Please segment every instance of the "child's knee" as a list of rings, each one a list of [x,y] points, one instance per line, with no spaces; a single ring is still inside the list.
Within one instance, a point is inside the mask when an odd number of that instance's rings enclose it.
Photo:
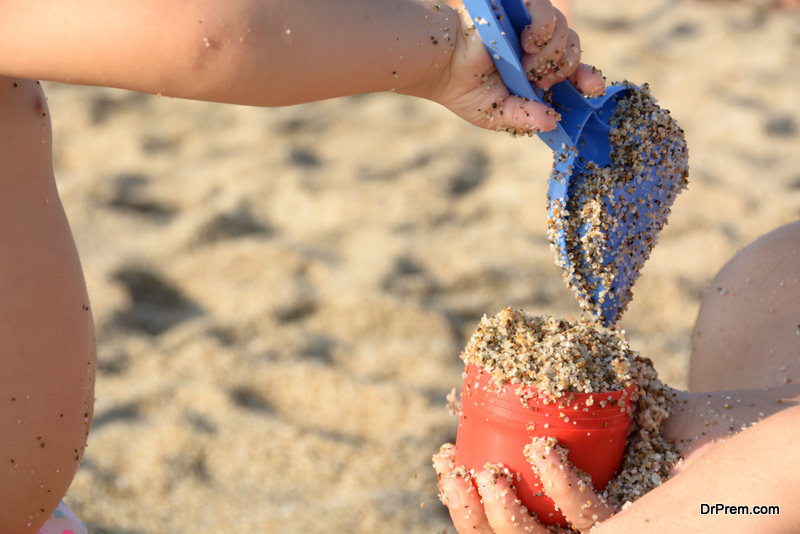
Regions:
[[[692,352],[689,385],[692,390],[712,390],[775,387],[800,378],[800,318],[797,305],[800,297],[800,221],[782,227],[761,237],[738,254],[726,265],[709,285],[704,295],[692,339]]]

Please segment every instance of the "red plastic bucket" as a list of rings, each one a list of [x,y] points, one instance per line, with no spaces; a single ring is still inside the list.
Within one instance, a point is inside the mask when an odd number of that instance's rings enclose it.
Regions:
[[[536,513],[540,523],[568,525],[562,513],[555,510],[553,502],[547,495],[536,496],[545,491],[525,458],[523,450],[533,437],[555,437],[561,445],[569,450],[569,459],[576,467],[590,474],[595,488],[599,491],[615,476],[620,467],[632,418],[631,397],[635,384],[615,392],[592,393],[567,393],[559,401],[544,403],[545,399],[536,388],[517,384],[498,385],[491,374],[474,365],[468,365],[462,389],[461,408],[455,455],[456,464],[479,473],[486,463],[501,463],[513,473],[519,473],[522,479],[514,483],[522,504]],[[523,404],[518,391],[527,399]]]

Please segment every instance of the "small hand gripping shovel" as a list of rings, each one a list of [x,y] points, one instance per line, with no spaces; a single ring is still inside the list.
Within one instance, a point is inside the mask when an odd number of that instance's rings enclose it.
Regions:
[[[580,304],[597,322],[609,327],[615,324],[632,298],[631,289],[657,240],[657,234],[666,223],[674,197],[686,187],[688,174],[687,155],[683,132],[665,110],[659,108],[646,86],[640,88],[628,83],[612,84],[600,98],[586,98],[567,80],[556,84],[547,92],[532,86],[520,62],[522,56],[519,35],[531,21],[524,0],[463,0],[465,5],[504,82],[511,92],[521,97],[553,106],[562,117],[555,130],[537,134],[556,153],[549,188],[549,239],[568,286],[575,290]]]

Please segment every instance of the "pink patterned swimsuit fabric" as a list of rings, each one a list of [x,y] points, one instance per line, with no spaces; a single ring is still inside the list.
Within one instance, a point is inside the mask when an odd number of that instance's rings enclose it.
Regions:
[[[87,526],[76,517],[63,501],[62,501],[49,519],[39,531],[38,534],[88,534]]]

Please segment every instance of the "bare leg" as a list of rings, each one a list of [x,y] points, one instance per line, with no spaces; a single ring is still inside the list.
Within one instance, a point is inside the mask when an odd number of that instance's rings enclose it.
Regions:
[[[720,272],[710,284],[704,295],[693,335],[689,382],[692,391],[769,388],[800,381],[800,221],[780,228],[760,238],[736,255]]]
[[[94,394],[95,348],[93,325],[78,255],[56,190],[52,166],[50,120],[44,96],[38,82],[0,77],[0,529],[5,534],[34,533],[48,518],[66,492],[83,454],[91,419]]]

